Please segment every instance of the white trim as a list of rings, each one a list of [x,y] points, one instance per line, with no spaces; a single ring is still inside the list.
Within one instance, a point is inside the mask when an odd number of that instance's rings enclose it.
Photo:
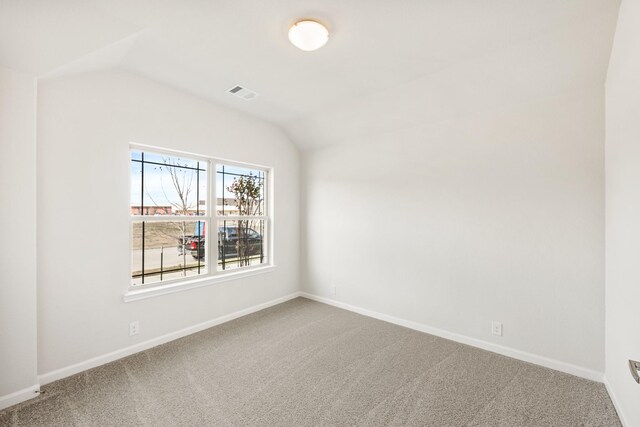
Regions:
[[[127,347],[99,356],[84,361],[50,372],[38,376],[41,386],[87,370],[125,357],[151,348],[201,331],[235,319],[293,299],[300,296],[300,292],[295,292],[288,295],[260,304],[241,310],[198,324]]]
[[[36,384],[29,387],[7,395],[0,397],[0,410],[2,410],[23,402],[38,396],[40,392],[40,384]]]
[[[451,332],[419,323],[358,307],[328,298],[318,296],[301,291],[301,296],[310,299],[370,317],[374,318],[447,339],[531,363],[587,379],[599,382],[603,382],[603,373],[561,361],[503,346],[482,340]]]
[[[193,159],[200,161],[210,161],[210,156],[195,153],[187,152],[179,150],[169,149],[162,147],[155,146],[143,144],[139,144],[135,142],[129,142],[129,153],[131,150],[140,151],[154,151],[163,154],[174,156],[180,156],[185,157],[187,156]],[[130,161],[130,152],[129,154],[129,163]]]
[[[221,216],[223,215],[218,215],[214,217],[216,218],[218,222],[223,221],[229,221],[252,220],[265,220],[265,221],[269,219],[269,216],[265,215],[227,215]]]
[[[626,420],[620,404],[613,390],[611,385],[608,380],[605,373],[604,378],[604,384],[607,391],[612,401],[618,416],[623,427],[629,427],[630,425]]]
[[[156,215],[130,215],[130,223],[141,222],[194,222],[206,220],[210,220],[210,217],[203,215],[198,216],[194,215],[190,216],[178,215]]]
[[[157,296],[170,294],[187,290],[211,285],[219,283],[267,273],[275,271],[276,265],[265,265],[253,267],[246,267],[240,270],[227,273],[223,275],[214,275],[202,277],[187,281],[182,280],[172,283],[155,286],[148,285],[143,288],[137,289],[133,287],[122,296],[125,303],[149,298]]]

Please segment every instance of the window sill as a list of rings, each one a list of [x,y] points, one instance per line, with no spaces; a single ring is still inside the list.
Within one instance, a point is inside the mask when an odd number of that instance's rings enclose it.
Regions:
[[[139,289],[132,288],[124,294],[123,299],[125,303],[183,291],[187,290],[211,285],[219,283],[267,273],[275,271],[276,265],[269,265],[236,272],[227,273],[220,275],[206,277],[173,284],[161,285]]]

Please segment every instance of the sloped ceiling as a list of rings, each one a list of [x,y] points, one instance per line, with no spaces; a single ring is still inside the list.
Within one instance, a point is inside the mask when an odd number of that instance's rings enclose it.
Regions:
[[[528,101],[583,85],[604,83],[620,0],[298,0],[259,1],[249,0],[0,0],[0,65],[48,78],[102,69],[121,69],[149,78],[277,124],[303,149],[352,141],[395,130]],[[287,30],[299,18],[313,18],[324,23],[330,30],[330,43],[316,52],[302,52],[288,43]],[[261,94],[255,101],[243,101],[225,92],[238,83]]]

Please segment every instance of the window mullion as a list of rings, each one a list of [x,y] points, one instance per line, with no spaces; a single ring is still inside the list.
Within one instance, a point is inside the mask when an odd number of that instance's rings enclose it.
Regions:
[[[209,191],[210,203],[208,204],[209,226],[209,232],[210,238],[205,240],[207,257],[206,258],[209,268],[208,274],[212,276],[218,274],[217,267],[218,260],[217,241],[218,237],[217,228],[217,165],[215,161],[210,161],[209,164],[210,171],[209,176]],[[215,254],[212,248],[216,247]]]

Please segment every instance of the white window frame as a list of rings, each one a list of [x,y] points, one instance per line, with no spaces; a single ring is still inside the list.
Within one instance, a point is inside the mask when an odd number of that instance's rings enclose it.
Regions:
[[[183,278],[178,278],[144,284],[132,285],[131,280],[132,261],[130,256],[129,269],[129,287],[122,300],[128,302],[163,295],[273,271],[275,267],[273,253],[273,168],[267,166],[216,158],[208,156],[153,146],[131,143],[127,152],[127,162],[131,165],[131,152],[135,150],[181,157],[207,163],[207,203],[204,215],[197,216],[181,215],[161,216],[147,215],[132,215],[129,207],[129,250],[131,255],[133,248],[132,226],[134,222],[207,221],[208,235],[205,241],[205,264],[208,271],[199,275]],[[233,166],[245,168],[258,169],[264,172],[264,210],[263,215],[218,215],[217,210],[217,165]],[[218,221],[227,221],[250,220],[264,220],[263,247],[263,263],[253,266],[236,267],[230,270],[218,270],[217,230]],[[131,188],[131,173],[129,172],[129,192]]]

